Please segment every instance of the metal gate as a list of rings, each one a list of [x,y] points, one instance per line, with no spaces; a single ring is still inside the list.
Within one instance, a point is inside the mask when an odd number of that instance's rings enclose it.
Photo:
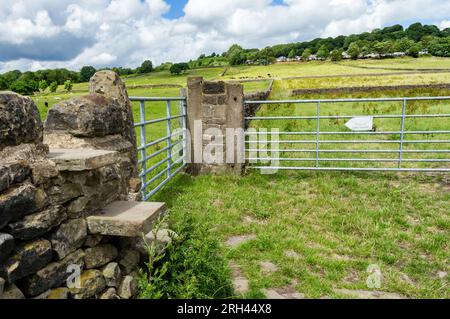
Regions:
[[[137,137],[138,143],[138,162],[140,169],[140,178],[142,182],[142,186],[141,190],[143,198],[146,201],[155,194],[186,166],[186,102],[186,98],[182,97],[159,97],[155,98],[141,97],[130,97],[130,102],[139,104],[139,114],[140,122],[135,124],[135,128],[139,128],[139,133]],[[173,108],[174,103],[179,107]]]
[[[325,170],[348,171],[398,171],[449,172],[450,114],[450,97],[413,97],[391,98],[293,100],[271,101],[245,101],[246,107],[259,108],[258,116],[248,116],[244,119],[251,121],[251,128],[246,133],[246,148],[247,160],[251,163],[251,167],[266,170]],[[344,125],[352,119],[362,119],[373,122],[373,127],[369,129],[352,131]]]

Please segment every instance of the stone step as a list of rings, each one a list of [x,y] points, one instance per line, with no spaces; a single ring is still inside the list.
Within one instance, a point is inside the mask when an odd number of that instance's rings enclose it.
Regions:
[[[97,234],[113,236],[128,237],[140,237],[150,232],[154,221],[162,214],[166,212],[166,207],[165,203],[147,202],[135,202],[117,201],[105,207],[100,214],[88,217],[87,220],[89,232],[92,234]]]
[[[57,167],[60,171],[78,171],[91,170],[112,164],[120,162],[121,154],[114,151],[82,149],[50,149],[49,158],[56,163]]]

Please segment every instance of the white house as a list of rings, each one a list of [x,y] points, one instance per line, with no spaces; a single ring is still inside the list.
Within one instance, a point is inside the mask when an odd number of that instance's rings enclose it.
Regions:
[[[286,62],[287,60],[288,59],[284,56],[280,56],[282,57],[279,57],[275,60],[278,62]]]

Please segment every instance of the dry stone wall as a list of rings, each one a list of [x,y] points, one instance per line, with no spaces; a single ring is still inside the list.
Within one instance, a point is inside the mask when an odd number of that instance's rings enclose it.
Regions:
[[[91,94],[60,103],[51,109],[44,129],[36,106],[31,99],[9,92],[0,92],[0,298],[7,299],[28,298],[75,299],[96,298],[105,299],[134,297],[137,291],[136,272],[145,252],[139,251],[136,246],[140,239],[103,235],[91,232],[87,220],[91,216],[113,202],[139,199],[140,182],[136,178],[137,170],[134,133],[131,107],[124,85],[118,77],[110,72],[99,72],[91,82]]]

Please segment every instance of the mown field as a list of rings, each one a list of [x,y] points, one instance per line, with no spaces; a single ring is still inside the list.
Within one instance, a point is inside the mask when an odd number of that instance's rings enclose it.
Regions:
[[[261,298],[273,296],[311,298],[359,298],[367,295],[409,298],[449,298],[450,222],[448,207],[450,196],[448,175],[372,172],[281,172],[271,175],[261,175],[259,171],[249,168],[244,176],[203,176],[195,178],[184,174],[179,175],[150,200],[165,201],[170,209],[169,224],[182,237],[159,263],[158,268],[166,271],[157,282],[141,283],[142,297],[185,298],[206,297],[232,298],[238,296],[248,298]],[[187,75],[203,75],[206,79],[231,81],[260,78],[262,82],[245,82],[246,92],[267,88],[269,78],[276,78],[271,99],[297,98],[302,99],[419,96],[449,96],[450,91],[424,89],[383,91],[368,93],[291,95],[292,89],[450,83],[450,73],[420,73],[384,75],[384,73],[399,73],[398,69],[450,69],[450,59],[429,58],[371,61],[319,62],[257,66],[229,67],[223,77],[224,68],[193,70],[179,77],[156,73],[146,76],[125,78],[127,85],[185,84]],[[401,103],[340,103],[320,106],[323,115],[347,115],[400,114]],[[263,116],[316,115],[316,104],[288,105],[263,106],[257,114]],[[280,120],[276,122],[253,121],[253,127],[279,128],[283,132],[315,132],[317,121]],[[407,111],[411,114],[450,113],[450,106],[448,102],[408,102]],[[406,130],[450,130],[450,119],[406,120]],[[129,90],[129,96],[179,96],[179,88],[143,88]],[[35,97],[44,119],[47,111],[43,105],[45,99],[52,105],[60,100],[86,92],[60,93]],[[146,120],[166,117],[166,103],[147,103]],[[166,136],[166,122],[161,122],[146,129],[147,142]],[[367,287],[368,269],[372,264],[379,268],[382,276],[380,288]],[[381,119],[375,121],[376,131],[397,131],[400,126],[399,120]],[[344,120],[321,120],[321,131],[346,131]],[[449,139],[449,135],[424,134],[405,137],[412,139]],[[374,139],[399,140],[398,133],[386,136],[351,136],[361,140]],[[448,149],[448,144],[407,145],[407,150],[438,147]],[[238,279],[247,284],[249,288],[233,292],[229,285]],[[370,144],[373,149],[398,149],[398,143],[386,144]],[[313,156],[309,153],[283,152],[283,156],[292,158]],[[340,148],[344,150],[356,145],[323,144],[324,149]],[[167,147],[162,143],[148,148],[147,155]],[[166,154],[161,154],[151,159],[147,167],[158,163]],[[286,136],[282,139],[315,139],[315,136]],[[136,121],[140,118],[138,104],[133,102],[133,110]],[[172,115],[179,115],[178,103],[172,103]],[[350,136],[323,136],[327,139],[344,139]],[[353,165],[397,165],[393,162]],[[160,168],[148,176],[147,180],[166,167],[165,162]],[[86,90],[87,84],[80,84],[73,89]],[[172,122],[174,129],[180,126],[179,119]],[[438,158],[449,158],[447,154],[437,154]],[[286,148],[301,147],[283,143]],[[300,148],[315,147],[314,142]],[[398,154],[383,154],[394,159]],[[351,75],[380,74],[374,76],[353,76]],[[149,189],[166,177],[162,176]],[[310,78],[313,76],[329,76],[324,78]],[[312,164],[306,161],[294,164]],[[381,154],[368,154],[374,158]],[[367,66],[382,69],[366,69]],[[326,156],[350,156],[344,154]]]

